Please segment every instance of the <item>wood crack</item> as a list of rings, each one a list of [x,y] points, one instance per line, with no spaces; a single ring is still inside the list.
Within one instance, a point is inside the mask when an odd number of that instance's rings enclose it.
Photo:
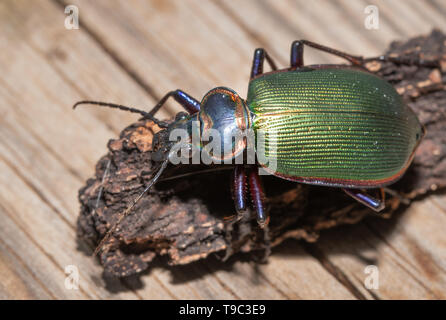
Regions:
[[[326,270],[355,297],[360,300],[367,300],[367,297],[362,294],[360,290],[356,287],[346,274],[330,261],[316,245],[306,243],[308,244],[303,244],[303,248],[312,256],[319,261],[322,267]]]

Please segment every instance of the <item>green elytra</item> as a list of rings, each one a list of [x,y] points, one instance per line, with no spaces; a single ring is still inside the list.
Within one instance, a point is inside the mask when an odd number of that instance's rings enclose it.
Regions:
[[[400,177],[411,160],[413,151],[423,135],[423,129],[416,116],[405,104],[394,88],[386,81],[370,73],[356,69],[330,67],[314,69],[312,67],[298,70],[264,73],[250,81],[247,100],[248,109],[253,113],[253,129],[265,133],[265,156],[269,159],[275,159],[277,167],[270,173],[289,180],[334,186],[377,187],[392,183]]]

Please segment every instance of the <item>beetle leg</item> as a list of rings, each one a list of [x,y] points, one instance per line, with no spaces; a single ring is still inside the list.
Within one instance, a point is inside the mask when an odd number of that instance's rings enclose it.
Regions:
[[[338,50],[321,45],[307,40],[300,40],[294,42],[293,45],[294,47],[295,43],[300,43],[300,46],[306,45],[321,51],[326,52],[345,59],[347,60],[354,65],[361,66],[363,66],[364,61],[363,57],[359,56],[354,56]],[[303,53],[303,48],[299,49],[302,50],[302,55]]]
[[[365,192],[362,191],[358,189],[350,189],[344,188],[343,190],[350,196],[359,202],[370,208],[376,212],[379,212],[385,208],[385,193],[383,188],[380,188],[380,199],[378,199],[369,195]]]
[[[247,179],[245,169],[243,165],[236,165],[233,171],[232,183],[233,197],[238,219],[237,220],[241,219],[247,208],[246,203]]]
[[[387,61],[399,64],[410,65],[416,65],[420,66],[433,67],[438,66],[436,61],[427,60],[402,57],[393,57],[386,55],[382,55],[377,57],[365,58],[361,56],[354,56],[350,54],[331,48],[322,45],[306,40],[300,40],[293,42],[293,46],[297,42],[302,45],[306,45],[314,48],[324,52],[330,53],[334,55],[338,56],[347,60],[354,65],[360,66],[364,66],[365,63],[372,61]],[[293,63],[291,63],[291,67],[293,68]]]
[[[304,44],[300,41],[294,41],[291,46],[290,63],[291,69],[295,69],[303,66],[303,48]]]
[[[182,105],[185,110],[190,114],[194,114],[200,111],[200,103],[195,99],[183,91],[179,89],[176,89],[178,90],[168,92],[152,109],[149,113],[152,116],[161,108],[168,99],[169,97],[173,97],[178,103]]]
[[[251,79],[258,75],[263,73],[263,68],[264,60],[266,59],[270,66],[272,70],[277,70],[276,64],[275,63],[263,48],[257,48],[254,52],[254,56],[251,70],[251,74],[250,79]]]
[[[260,227],[263,228],[268,224],[269,218],[265,206],[264,202],[265,198],[263,186],[258,172],[257,168],[252,168],[254,169],[250,169],[248,176],[249,185],[250,193],[254,208],[256,212],[257,221]]]

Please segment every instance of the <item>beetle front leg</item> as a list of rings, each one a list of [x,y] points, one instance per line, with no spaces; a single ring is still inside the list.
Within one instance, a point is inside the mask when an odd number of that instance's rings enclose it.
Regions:
[[[380,199],[378,199],[369,195],[361,190],[357,189],[350,189],[344,188],[343,190],[350,196],[359,202],[375,211],[375,212],[379,212],[385,208],[385,193],[383,188],[380,188],[379,195],[380,193]]]
[[[251,74],[250,79],[252,79],[258,75],[263,73],[263,68],[264,60],[266,59],[270,66],[272,70],[277,70],[277,68],[275,63],[268,54],[263,48],[257,48],[254,52],[254,56],[251,70]]]
[[[257,221],[260,227],[263,228],[267,225],[269,221],[269,217],[266,210],[265,205],[265,196],[263,187],[257,168],[253,168],[249,170],[248,178],[249,186],[252,203],[254,208],[256,212]]]
[[[194,114],[200,111],[200,102],[183,91],[179,89],[168,92],[152,109],[149,113],[151,116],[155,115],[168,99],[169,97],[173,97],[189,114]]]
[[[236,165],[233,171],[232,185],[233,197],[236,210],[237,214],[237,220],[241,219],[247,208],[246,202],[247,182],[247,178],[244,166],[242,165]]]

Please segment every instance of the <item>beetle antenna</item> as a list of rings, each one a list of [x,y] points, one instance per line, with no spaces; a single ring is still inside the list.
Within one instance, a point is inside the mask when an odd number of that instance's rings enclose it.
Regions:
[[[127,209],[120,215],[118,219],[113,225],[107,232],[104,237],[94,251],[93,256],[96,256],[105,243],[106,243],[111,236],[113,232],[117,230],[118,227],[124,218],[128,216],[133,208],[149,190],[152,186],[156,183],[168,164],[168,159],[166,159],[161,165],[160,169],[158,171],[155,175],[149,182],[144,191],[137,196],[133,201],[131,205],[127,207]]]
[[[167,123],[156,118],[154,116],[147,112],[134,108],[133,108],[118,104],[97,101],[83,100],[85,101],[80,101],[76,103],[73,105],[73,109],[74,109],[79,105],[85,104],[96,105],[118,109],[131,112],[132,113],[137,113],[142,115],[144,119],[148,119],[152,121],[156,124],[161,128],[167,128],[168,124]]]

